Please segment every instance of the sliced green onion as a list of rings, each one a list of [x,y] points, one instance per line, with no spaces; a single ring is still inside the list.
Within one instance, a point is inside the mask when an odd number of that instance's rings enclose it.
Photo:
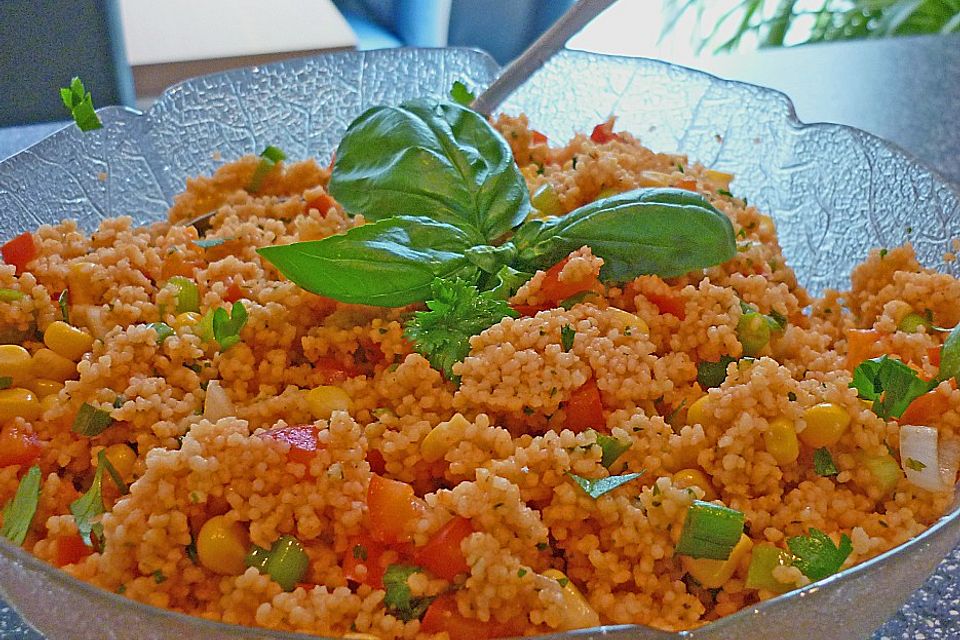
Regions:
[[[213,342],[214,340],[213,320],[214,314],[214,310],[211,309],[203,316],[201,320],[196,326],[194,330],[199,337],[205,342]]]
[[[263,179],[271,172],[277,163],[287,158],[282,150],[273,146],[267,146],[260,155],[260,160],[255,170],[246,191],[253,193],[258,193],[261,187]]]
[[[0,302],[11,302],[21,300],[26,296],[22,292],[12,289],[0,288]]]
[[[788,552],[768,544],[760,544],[753,548],[745,587],[752,589],[763,589],[776,594],[781,594],[791,590],[793,586],[779,581],[774,577],[773,573],[776,568],[782,566],[791,566],[794,557]]]
[[[531,204],[538,210],[545,215],[558,216],[563,213],[563,208],[560,200],[552,184],[548,182],[542,185],[536,190],[531,198]]]
[[[727,560],[743,533],[745,518],[742,512],[712,503],[696,500],[688,509],[683,529],[675,550],[677,554],[698,558],[705,558],[717,560]]]
[[[69,87],[60,88],[60,95],[64,105],[71,114],[81,131],[88,131],[102,128],[102,123],[93,106],[91,94],[85,88],[79,77],[74,77]]]
[[[167,283],[175,288],[177,300],[176,309],[177,314],[188,312],[199,312],[200,298],[200,294],[197,284],[192,280],[183,276],[172,276]]]
[[[623,453],[630,449],[632,443],[622,441],[612,436],[601,434],[596,436],[596,442],[601,448],[602,452],[601,465],[609,469]]]
[[[245,559],[246,566],[257,568],[261,573],[264,572],[268,561],[270,557],[270,551],[257,545],[253,545],[253,546]]]
[[[737,336],[743,348],[743,353],[748,356],[755,357],[769,342],[771,334],[770,318],[758,312],[752,311],[742,315],[737,326]]]
[[[929,327],[933,324],[926,318],[916,312],[912,312],[905,315],[898,325],[897,330],[908,333],[915,333],[921,326],[925,327]]]
[[[161,322],[155,322],[148,325],[151,328],[156,332],[157,336],[156,341],[158,345],[163,343],[168,338],[176,334],[175,333],[174,329],[165,323]]]
[[[95,407],[88,403],[83,403],[78,412],[73,424],[72,431],[78,434],[90,437],[96,436],[102,433],[115,422],[109,412]]]
[[[41,472],[38,466],[33,466],[21,480],[14,496],[3,510],[3,525],[0,529],[0,535],[6,538],[16,545],[22,545],[30,528],[38,506],[41,480]]]
[[[273,544],[263,570],[268,575],[286,591],[292,591],[305,575],[309,565],[309,558],[301,543],[294,536],[286,535],[280,538]]]

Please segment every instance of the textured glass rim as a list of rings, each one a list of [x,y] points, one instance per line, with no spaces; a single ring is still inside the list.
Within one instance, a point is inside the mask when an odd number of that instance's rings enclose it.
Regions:
[[[218,622],[135,601],[80,580],[0,537],[0,557],[5,556],[65,588],[102,601],[104,605],[123,608],[148,619],[188,625],[197,630],[221,633],[227,632],[238,638],[269,638],[277,640],[310,640],[324,637],[314,635]],[[953,509],[910,540],[872,558],[824,579],[745,608],[691,631],[665,632],[643,625],[611,625],[537,636],[543,638],[569,638],[587,636],[598,632],[602,635],[615,630],[647,630],[660,634],[664,638],[689,638],[694,631],[701,631],[707,628],[720,630],[737,625],[743,619],[786,604],[825,587],[835,585],[877,568],[895,555],[906,554],[940,535],[943,529],[960,519],[960,500],[955,498]],[[650,58],[610,55],[578,50],[565,50],[562,54],[574,57],[606,59],[628,62],[641,60],[645,63],[662,67],[684,75],[705,77],[720,85],[735,87],[748,87],[775,95],[785,110],[785,124],[795,129],[827,128],[844,130],[857,136],[872,139],[890,152],[921,168],[960,198],[960,187],[921,159],[894,143],[852,126],[827,122],[805,123],[798,118],[792,100],[781,91],[749,83],[725,79],[710,73]],[[199,78],[212,78],[260,68],[281,67],[293,61],[356,54],[360,52],[333,52],[201,76],[182,81],[168,87],[158,99]],[[96,110],[99,115],[125,114],[140,116],[149,115],[151,108],[144,111],[122,106],[108,106]],[[73,126],[68,123],[14,155],[0,161],[5,162]],[[489,57],[485,52],[465,47],[446,48],[474,51]],[[16,610],[16,604],[8,600],[8,604]],[[430,48],[405,48],[409,51]],[[380,50],[379,55],[390,55]]]

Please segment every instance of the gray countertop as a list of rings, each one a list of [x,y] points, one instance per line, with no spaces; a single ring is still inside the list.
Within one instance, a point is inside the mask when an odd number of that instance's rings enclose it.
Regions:
[[[950,179],[960,184],[960,127],[957,123],[960,103],[960,35],[920,37],[816,45],[709,59],[698,67],[720,76],[777,88],[793,98],[799,118],[805,122],[835,122],[855,126],[895,142]],[[946,640],[960,637],[960,552],[954,551],[928,582],[901,611],[873,636],[874,640]],[[61,122],[0,130],[0,159],[32,144],[61,126]],[[0,638],[7,640],[43,640],[41,636],[24,625],[14,613],[0,602]]]

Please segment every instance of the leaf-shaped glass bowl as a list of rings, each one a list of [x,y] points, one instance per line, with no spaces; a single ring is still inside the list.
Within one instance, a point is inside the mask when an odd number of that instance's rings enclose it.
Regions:
[[[526,111],[537,128],[556,140],[587,129],[613,113],[620,117],[618,128],[630,130],[656,150],[683,152],[711,167],[737,174],[733,189],[775,217],[787,258],[811,292],[845,285],[851,268],[873,247],[912,241],[923,264],[957,275],[957,265],[943,260],[953,237],[960,237],[960,191],[902,151],[866,133],[843,126],[799,124],[787,99],[780,93],[653,61],[564,51],[530,79],[502,109],[508,112]],[[160,218],[188,176],[211,173],[221,162],[277,144],[293,158],[314,156],[326,163],[348,123],[367,107],[423,95],[444,95],[455,79],[479,90],[495,77],[498,66],[487,56],[477,51],[446,49],[338,53],[204,77],[171,87],[145,115],[121,108],[101,109],[105,129],[85,134],[70,126],[0,164],[0,237],[7,238],[39,224],[74,217],[89,230],[105,217],[130,214],[143,221]],[[571,632],[554,638],[667,639],[864,639],[893,615],[881,637],[960,638],[959,579],[949,575],[959,559],[954,549],[960,539],[960,507],[956,503],[950,513],[909,543],[816,584],[757,605],[688,633],[666,633],[635,626]],[[180,640],[184,637],[290,639],[308,637],[214,623],[146,606],[82,583],[0,539],[0,594],[50,640]],[[932,580],[927,578],[949,553],[949,557]],[[907,608],[897,611],[922,584]]]

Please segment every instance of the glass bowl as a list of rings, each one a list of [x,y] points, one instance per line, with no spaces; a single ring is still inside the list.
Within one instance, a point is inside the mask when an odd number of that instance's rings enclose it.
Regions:
[[[787,98],[777,92],[654,61],[565,51],[558,55],[511,97],[501,110],[527,113],[538,130],[557,140],[588,129],[612,114],[619,115],[618,128],[632,131],[655,150],[682,152],[710,167],[737,174],[733,188],[775,218],[787,259],[811,293],[845,286],[851,268],[874,246],[893,246],[910,239],[924,265],[959,276],[957,263],[943,262],[952,238],[960,237],[960,191],[897,147],[861,131],[838,125],[799,123]],[[108,216],[133,215],[141,222],[160,219],[188,176],[212,173],[223,160],[257,152],[270,143],[282,147],[292,159],[313,156],[326,163],[348,123],[367,107],[423,95],[445,95],[455,79],[479,90],[497,76],[497,65],[487,54],[465,49],[398,50],[330,54],[197,78],[170,88],[146,114],[118,107],[100,109],[104,129],[86,134],[70,126],[0,164],[0,237],[7,238],[39,224],[75,217],[88,230]],[[940,571],[883,630],[883,637],[960,638],[960,618],[956,612],[960,578],[948,575],[960,556],[954,550],[960,540],[960,505],[956,501],[951,511],[918,537],[893,550],[815,584],[762,603],[690,632],[668,633],[637,626],[619,626],[557,634],[550,638],[800,640],[865,638],[896,613],[950,553]],[[0,595],[49,640],[290,639],[315,637],[219,624],[147,606],[80,582],[0,539]]]

